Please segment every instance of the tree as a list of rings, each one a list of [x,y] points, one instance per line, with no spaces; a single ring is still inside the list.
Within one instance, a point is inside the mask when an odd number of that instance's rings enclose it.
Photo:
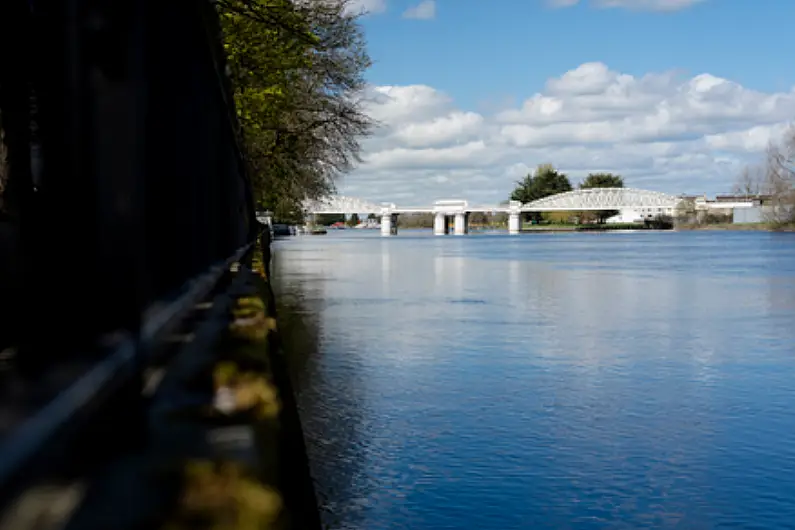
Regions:
[[[348,0],[218,0],[231,80],[244,143],[246,159],[258,205],[272,211],[278,219],[301,217],[300,206],[303,200],[319,198],[334,191],[336,178],[351,169],[359,159],[360,138],[368,133],[373,124],[363,111],[361,95],[365,87],[364,72],[370,65],[357,15],[346,8]]]
[[[623,176],[610,173],[590,173],[579,185],[579,189],[608,188],[624,188]],[[581,213],[580,217],[581,221],[591,217],[595,218],[600,223],[604,223],[609,218],[619,214],[620,212],[616,210],[600,210],[589,214]]]
[[[367,217],[368,220],[377,220],[378,218],[378,216],[374,213],[369,213]]]
[[[357,226],[360,222],[360,220],[358,214],[354,213],[353,213],[348,220],[347,223],[348,226],[353,227]]]
[[[676,224],[693,224],[697,219],[697,212],[695,200],[691,198],[687,198],[680,201],[677,205],[674,214],[674,220]]]
[[[746,195],[760,195],[764,206],[763,215],[766,222],[778,227],[795,223],[795,128],[790,128],[779,142],[771,142],[768,147],[764,163],[759,166],[747,166],[741,172],[733,188],[734,193]]]
[[[768,147],[764,173],[765,177],[763,188],[763,192],[770,197],[770,208],[766,215],[768,222],[778,226],[795,223],[795,129],[790,129],[781,142],[772,144]]]
[[[602,188],[624,188],[623,176],[610,173],[590,173],[579,185],[579,189]]]
[[[511,200],[527,203],[552,195],[573,190],[571,184],[566,175],[557,171],[551,164],[543,164],[538,166],[534,174],[529,174],[522,180],[516,182],[516,187],[511,194]],[[540,214],[535,212],[530,214],[531,218],[540,219]]]
[[[732,189],[733,193],[738,195],[755,196],[760,194],[764,185],[765,177],[765,168],[761,166],[747,166],[742,169]]]

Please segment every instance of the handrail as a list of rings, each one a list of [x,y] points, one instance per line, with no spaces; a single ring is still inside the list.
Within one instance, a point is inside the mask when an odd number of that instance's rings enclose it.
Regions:
[[[93,411],[98,410],[105,399],[140,375],[148,360],[148,354],[156,350],[159,343],[167,338],[170,332],[195,309],[196,304],[206,299],[229,272],[232,265],[243,260],[254,248],[255,242],[250,242],[240,248],[231,256],[208,271],[188,281],[181,295],[161,308],[151,309],[137,335],[124,330],[106,336],[108,354],[92,366],[77,380],[11,432],[5,440],[0,441],[0,510],[27,486],[28,468],[48,462],[56,446],[63,445],[63,434],[79,432]]]
[[[72,422],[79,420],[80,412],[92,407],[113,390],[114,386],[123,384],[133,373],[136,351],[133,341],[127,334],[116,349],[45,406],[28,419],[0,444],[0,506],[11,500],[18,490],[24,488],[23,480],[28,464],[41,458],[42,454],[53,444],[59,443],[59,437]]]
[[[241,261],[253,248],[254,242],[247,244],[240,248],[231,256],[219,264],[210,267],[208,271],[193,278],[186,282],[181,294],[174,300],[164,306],[154,304],[146,311],[140,334],[141,349],[145,351],[151,351],[153,345],[172,330],[182,314],[206,297],[233,263]]]

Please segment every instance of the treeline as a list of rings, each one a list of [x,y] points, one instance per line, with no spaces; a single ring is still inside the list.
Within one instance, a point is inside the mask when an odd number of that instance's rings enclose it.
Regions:
[[[348,8],[348,0],[218,0],[216,4],[220,15],[232,86],[256,202],[259,208],[273,211],[277,220],[298,222],[302,216],[300,205],[303,200],[319,198],[334,191],[336,178],[350,170],[359,159],[360,139],[368,133],[373,124],[361,107],[362,92],[365,86],[364,73],[371,63],[357,15]]]
[[[534,173],[530,173],[521,180],[516,182],[516,186],[510,196],[510,200],[528,203],[548,196],[570,191],[574,189],[568,176],[557,170],[552,164],[543,164],[538,166]],[[578,223],[603,222],[608,218],[618,214],[615,210],[603,210],[605,211],[573,212],[550,212],[546,213],[534,212],[526,213],[526,219],[536,223],[545,221],[556,223],[574,222]],[[592,173],[576,186],[580,189],[599,188],[624,188],[623,176],[610,173]]]
[[[470,229],[503,227],[507,225],[508,217],[506,213],[501,213],[471,212],[468,217],[468,221]],[[398,226],[401,228],[411,229],[420,228],[433,228],[435,219],[435,213],[415,213],[411,214],[402,214],[398,216]]]

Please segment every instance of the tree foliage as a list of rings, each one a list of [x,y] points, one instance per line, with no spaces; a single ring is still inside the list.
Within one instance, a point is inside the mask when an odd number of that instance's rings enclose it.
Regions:
[[[303,199],[315,199],[333,192],[336,178],[351,169],[359,159],[360,139],[370,131],[372,123],[362,109],[361,96],[365,83],[363,75],[370,63],[358,17],[345,8],[348,0],[219,0],[217,4],[221,18],[230,76],[255,195],[259,207],[272,210],[279,219],[296,218]]]
[[[528,174],[522,181],[517,181],[516,187],[510,196],[511,200],[527,203],[552,195],[573,190],[571,184],[566,175],[557,171],[551,164],[541,164],[537,168],[534,174]],[[537,212],[528,214],[528,217],[537,221],[541,219],[541,214]]]
[[[623,176],[610,173],[590,173],[579,186],[580,189],[603,188],[624,188]]]
[[[571,183],[566,175],[557,171],[551,164],[543,164],[538,166],[534,174],[528,174],[522,181],[517,181],[516,186],[511,195],[511,200],[527,203],[552,195],[572,190]]]

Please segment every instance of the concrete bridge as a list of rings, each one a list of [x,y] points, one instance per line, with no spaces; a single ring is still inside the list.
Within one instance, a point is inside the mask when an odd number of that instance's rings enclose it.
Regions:
[[[528,203],[512,201],[498,205],[471,205],[465,200],[437,200],[430,206],[398,206],[393,203],[377,204],[346,196],[334,196],[318,201],[307,201],[304,205],[304,210],[307,215],[326,214],[375,214],[381,216],[381,235],[396,235],[398,215],[413,213],[434,213],[434,234],[439,235],[449,234],[451,222],[454,235],[463,235],[469,233],[469,215],[475,212],[508,214],[508,230],[510,234],[518,234],[521,228],[521,214],[527,212],[629,210],[637,213],[640,218],[652,218],[659,215],[673,215],[682,198],[660,192],[630,188],[591,188],[571,191],[550,196]]]

